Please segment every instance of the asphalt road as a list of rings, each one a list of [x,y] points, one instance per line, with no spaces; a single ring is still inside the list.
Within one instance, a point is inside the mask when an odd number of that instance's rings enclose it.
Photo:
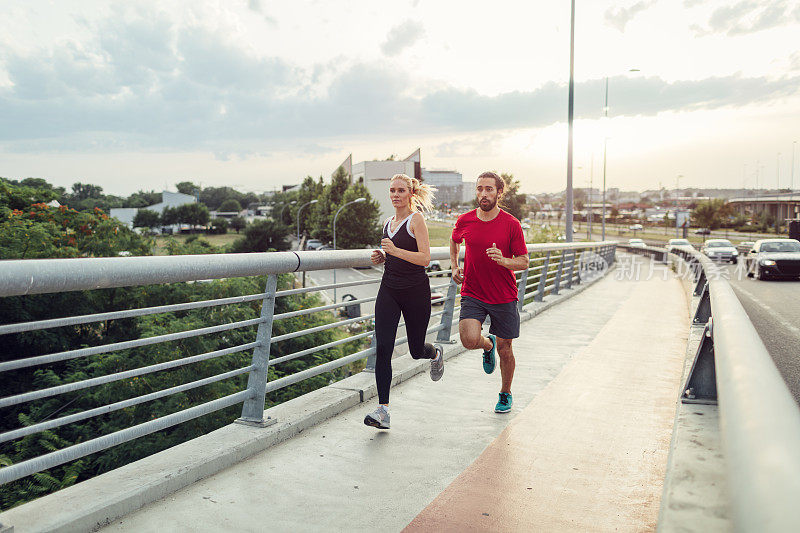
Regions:
[[[773,359],[780,373],[786,382],[796,402],[800,405],[800,280],[777,280],[763,281],[747,278],[742,268],[731,266],[727,268],[730,275],[730,283]]]

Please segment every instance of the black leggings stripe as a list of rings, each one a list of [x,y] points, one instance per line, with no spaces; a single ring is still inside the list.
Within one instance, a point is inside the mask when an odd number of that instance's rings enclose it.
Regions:
[[[388,403],[392,373],[391,360],[401,312],[404,319],[411,356],[416,359],[425,358],[430,359],[435,356],[433,346],[425,343],[426,332],[431,313],[430,297],[431,293],[427,278],[424,283],[406,289],[392,289],[381,283],[378,293],[375,306],[376,363],[375,374],[380,404]]]

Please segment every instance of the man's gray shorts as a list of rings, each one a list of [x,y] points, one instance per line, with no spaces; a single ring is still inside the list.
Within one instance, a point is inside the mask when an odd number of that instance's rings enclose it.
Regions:
[[[500,304],[489,304],[468,296],[462,296],[460,314],[459,320],[470,319],[477,319],[482,325],[487,315],[491,318],[489,333],[493,334],[500,338],[507,339],[519,338],[520,326],[520,318],[516,301]]]

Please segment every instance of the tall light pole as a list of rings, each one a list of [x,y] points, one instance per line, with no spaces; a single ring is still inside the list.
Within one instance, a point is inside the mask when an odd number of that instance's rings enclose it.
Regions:
[[[571,20],[570,43],[570,68],[568,98],[568,152],[567,175],[566,198],[566,221],[565,238],[566,242],[573,242],[573,190],[572,186],[573,160],[573,126],[574,104],[574,44],[575,22],[575,0],[571,0]]]
[[[301,205],[298,210],[297,215],[297,236],[298,250],[300,250],[300,245],[301,241],[300,234],[300,214],[303,208],[308,205],[313,204],[319,201],[315,199]],[[302,285],[304,289],[306,285],[306,272],[304,269],[302,279]]]
[[[780,187],[779,183],[780,175],[780,158],[781,154],[779,151],[777,154],[776,167],[776,215],[775,230],[777,235],[779,233],[780,223],[780,213],[781,209],[780,198]]]
[[[790,182],[790,205],[793,201],[793,185],[795,162],[795,150],[797,141],[793,141],[792,146],[792,161],[791,170],[790,177],[791,175]],[[793,206],[794,213],[793,214],[793,218],[797,218],[797,209]]]
[[[608,137],[606,134],[604,137],[603,166],[603,187],[602,200],[603,204],[602,211],[602,240],[605,241],[605,229],[606,209],[605,205],[606,201],[606,180],[607,158],[607,143]],[[608,113],[608,76],[606,76],[605,81],[604,117],[607,123]],[[633,68],[628,70],[631,72],[639,72],[638,68]]]
[[[360,198],[346,203],[341,206],[337,211],[334,218],[333,225],[333,249],[336,250],[336,222],[339,215],[342,210],[348,205],[363,202],[367,199],[361,196]],[[333,278],[334,284],[334,303],[338,302],[337,301],[336,276],[336,269],[334,266],[334,274]]]
[[[298,250],[300,246],[300,214],[303,208],[311,204],[317,203],[318,201],[319,200],[315,199],[301,205],[298,210],[297,215],[297,232]]]

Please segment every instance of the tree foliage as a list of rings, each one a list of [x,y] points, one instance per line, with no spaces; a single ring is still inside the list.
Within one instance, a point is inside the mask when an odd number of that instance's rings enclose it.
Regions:
[[[133,227],[150,228],[154,228],[161,225],[161,217],[158,212],[146,209],[140,209],[133,218]]]
[[[289,227],[272,220],[258,220],[248,225],[244,232],[244,236],[237,239],[231,246],[231,253],[237,253],[279,251],[289,250],[290,246],[287,238],[290,232]]]
[[[238,212],[242,211],[242,207],[239,202],[235,199],[229,198],[222,203],[217,211],[226,212]]]

